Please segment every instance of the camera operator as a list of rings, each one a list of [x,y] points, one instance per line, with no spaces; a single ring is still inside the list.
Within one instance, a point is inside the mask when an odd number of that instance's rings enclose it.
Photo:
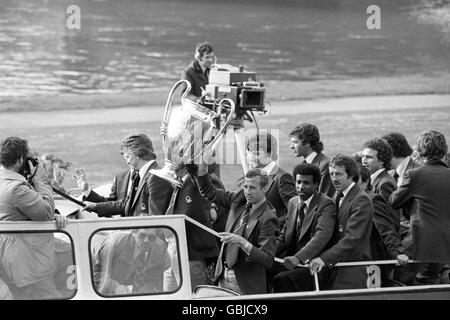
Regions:
[[[66,218],[55,214],[55,206],[51,187],[35,178],[38,163],[31,155],[27,140],[16,137],[9,137],[0,142],[0,220],[11,221],[47,221],[56,220],[57,228],[62,229],[69,223]],[[22,294],[27,299],[34,299],[57,298],[61,296],[55,287],[54,273],[56,269],[56,262],[54,236],[50,233],[25,233],[23,234],[0,234],[0,260],[1,266],[8,279],[4,279]]]
[[[207,41],[202,43],[198,44],[195,50],[194,59],[183,71],[181,78],[189,81],[192,87],[187,97],[188,98],[198,103],[200,102],[205,94],[205,88],[209,81],[209,73],[212,66],[215,62],[216,58],[214,54],[214,48]]]

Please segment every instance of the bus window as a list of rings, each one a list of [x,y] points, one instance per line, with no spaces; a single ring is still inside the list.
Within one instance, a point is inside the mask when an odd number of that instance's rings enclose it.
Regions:
[[[160,294],[178,291],[180,287],[180,263],[178,254],[177,239],[174,233],[168,228],[147,227],[149,228],[140,228],[107,230],[103,229],[94,233],[90,240],[91,268],[94,289],[99,295],[107,297],[111,296]]]
[[[75,265],[72,242],[69,236],[61,232],[24,232],[10,233],[2,232],[0,236],[0,299],[34,300],[57,299],[70,299],[76,294],[76,282]]]

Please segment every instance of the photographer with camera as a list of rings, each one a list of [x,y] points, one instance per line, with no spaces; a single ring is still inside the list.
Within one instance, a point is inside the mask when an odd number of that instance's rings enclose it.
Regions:
[[[32,158],[27,140],[16,137],[9,137],[0,142],[0,220],[11,221],[47,221],[56,220],[57,229],[63,229],[69,221],[65,218],[55,214],[55,205],[51,187],[35,177],[38,164],[37,159]],[[20,297],[31,299],[57,298],[61,297],[55,286],[54,274],[56,270],[56,261],[54,235],[50,233],[27,233],[23,234],[0,234],[0,265],[7,277],[6,282],[13,288],[12,292],[20,292]]]

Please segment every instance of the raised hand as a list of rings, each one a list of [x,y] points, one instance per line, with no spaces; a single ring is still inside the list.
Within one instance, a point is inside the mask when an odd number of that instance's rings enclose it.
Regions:
[[[79,189],[83,192],[87,191],[89,188],[89,186],[86,180],[86,175],[83,169],[77,168],[75,168],[74,174],[73,176],[77,183]]]

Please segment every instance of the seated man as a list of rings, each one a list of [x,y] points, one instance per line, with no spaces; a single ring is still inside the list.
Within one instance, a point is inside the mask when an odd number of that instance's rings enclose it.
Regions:
[[[298,195],[289,201],[287,219],[280,235],[277,251],[277,256],[284,257],[283,271],[274,277],[274,292],[292,292],[299,291],[314,290],[313,283],[313,279],[306,268],[295,268],[299,264],[307,264],[312,259],[319,255],[327,246],[332,236],[336,222],[336,209],[333,200],[324,194],[317,191],[321,180],[321,175],[320,170],[316,165],[304,163],[295,167],[293,173],[295,180]]]
[[[276,240],[279,228],[275,211],[265,198],[268,178],[264,171],[257,169],[249,170],[246,175],[243,189],[237,192],[230,192],[216,188],[212,185],[211,180],[207,173],[207,164],[199,165],[197,181],[199,189],[202,195],[209,200],[223,206],[230,211],[226,223],[225,232],[221,233],[223,244],[221,248],[217,262],[215,276],[221,286],[245,294],[267,293],[266,269],[271,268],[276,248]]]
[[[357,261],[365,261],[370,260],[370,237],[373,224],[373,206],[368,195],[357,183],[359,179],[359,172],[357,163],[351,157],[338,154],[332,159],[329,167],[331,179],[337,193],[335,199],[337,215],[337,222],[331,243],[331,247],[312,260],[309,265],[310,270],[312,274],[319,272],[326,266],[330,268],[338,262]],[[364,266],[355,266],[353,267],[341,267],[331,269],[328,279],[324,280],[325,288],[330,289],[346,289],[367,288],[367,268]]]
[[[166,243],[158,236],[158,229],[152,228],[146,229],[134,229],[130,231],[117,231],[103,237],[99,234],[93,237],[92,245],[91,249],[93,261],[94,280],[97,290],[104,295],[137,294],[159,292],[163,292],[163,279],[164,271],[168,269],[171,265]]]

